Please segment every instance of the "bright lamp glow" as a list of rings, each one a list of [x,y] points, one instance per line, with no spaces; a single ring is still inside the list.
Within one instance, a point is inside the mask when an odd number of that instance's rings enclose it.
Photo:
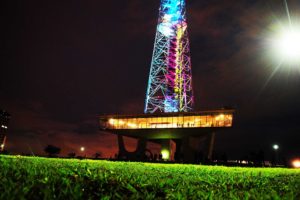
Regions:
[[[165,160],[169,160],[170,156],[170,154],[169,150],[165,149],[164,148],[161,152],[162,155],[162,159]]]
[[[285,61],[289,63],[295,64],[300,63],[300,28],[289,28],[285,30],[282,30],[274,39],[274,47],[277,51],[277,55]]]
[[[274,26],[275,30],[274,34],[272,38],[272,51],[274,51],[275,52],[274,59],[279,59],[279,63],[278,68],[282,65],[287,65],[291,66],[296,67],[300,66],[300,28],[299,19],[296,18],[298,17],[293,17],[290,13],[287,0],[284,0],[285,9],[286,11],[286,16],[287,21],[286,24],[283,20],[285,19],[280,20],[278,24],[276,25]],[[275,26],[277,26],[277,28],[275,28]]]
[[[296,168],[300,168],[300,159],[295,159],[297,160],[293,160],[292,163],[293,167]]]
[[[278,150],[279,149],[279,145],[275,144],[274,143],[273,148],[274,150]]]

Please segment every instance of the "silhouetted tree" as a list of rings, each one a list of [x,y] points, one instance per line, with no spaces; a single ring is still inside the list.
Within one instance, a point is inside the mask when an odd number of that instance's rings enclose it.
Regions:
[[[70,152],[68,155],[68,157],[73,158],[75,158],[76,157],[76,153],[74,152]]]
[[[9,155],[11,153],[7,150],[5,149],[1,152],[0,153],[0,154]]]
[[[100,152],[96,152],[94,155],[95,159],[97,159],[101,157],[102,155],[102,153]]]
[[[51,157],[54,156],[56,156],[60,153],[61,149],[60,148],[53,145],[47,145],[49,146],[45,147],[44,151]]]

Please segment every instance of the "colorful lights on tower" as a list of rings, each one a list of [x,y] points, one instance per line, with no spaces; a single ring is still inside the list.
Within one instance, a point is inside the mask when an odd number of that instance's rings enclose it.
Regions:
[[[161,0],[156,36],[150,71],[144,113],[167,112],[187,112],[193,109],[192,77],[189,45],[186,16],[185,0]]]

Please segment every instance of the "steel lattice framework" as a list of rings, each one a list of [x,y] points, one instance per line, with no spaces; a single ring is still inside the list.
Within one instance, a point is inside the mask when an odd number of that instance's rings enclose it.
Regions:
[[[185,0],[161,0],[158,23],[150,71],[144,113],[167,112],[187,112],[192,110],[193,106],[192,78],[191,67],[189,43],[186,16]]]

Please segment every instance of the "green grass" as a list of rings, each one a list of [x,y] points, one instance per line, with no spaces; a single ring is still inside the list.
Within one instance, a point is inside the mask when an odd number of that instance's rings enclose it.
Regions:
[[[268,168],[246,168],[173,164],[161,164],[117,162],[85,160],[61,159],[53,159],[33,157],[0,156],[0,199],[300,199],[300,170],[292,169]]]

